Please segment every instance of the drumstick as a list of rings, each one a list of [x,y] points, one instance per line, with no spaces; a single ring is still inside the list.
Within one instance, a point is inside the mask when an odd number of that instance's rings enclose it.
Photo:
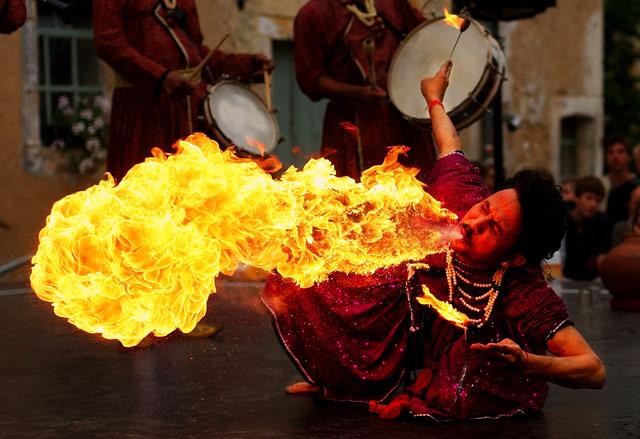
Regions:
[[[226,40],[231,36],[228,32],[219,42],[215,47],[215,48],[210,51],[195,68],[192,72],[188,79],[192,82],[211,59],[214,54]]]
[[[376,76],[374,55],[375,47],[375,43],[372,38],[368,38],[363,41],[363,47],[367,56],[367,58],[370,70],[370,84],[372,89],[375,89],[377,86],[377,80]]]
[[[267,108],[269,112],[273,112],[272,106],[271,83],[271,72],[266,69],[263,72],[264,78],[264,82],[266,102]]]
[[[452,60],[451,59],[460,39],[463,32],[465,32],[469,27],[471,23],[468,19],[464,18],[460,26],[458,36],[451,51],[450,56],[449,54],[448,60]]]
[[[448,58],[448,60],[451,60],[453,54],[457,46],[459,41],[462,34],[462,30],[461,33],[460,31],[456,40]]]

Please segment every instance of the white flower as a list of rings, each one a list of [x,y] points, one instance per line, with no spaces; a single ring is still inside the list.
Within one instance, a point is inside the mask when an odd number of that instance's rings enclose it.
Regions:
[[[110,111],[111,103],[109,99],[107,97],[103,96],[96,96],[94,100],[94,102],[95,106],[99,108],[102,112],[106,114]]]
[[[89,134],[90,135],[94,135],[96,134],[96,130],[94,126],[93,125],[89,125],[87,129],[87,131]]]
[[[94,156],[97,161],[102,161],[106,159],[107,155],[107,151],[103,149],[99,149],[99,150],[95,152],[95,156]]]
[[[66,95],[60,95],[58,99],[58,107],[59,109],[63,109],[67,107],[70,107],[70,101],[68,96]]]
[[[86,126],[84,122],[80,121],[73,124],[72,123],[71,129],[72,133],[76,135],[80,134],[81,133],[85,130]]]
[[[51,147],[58,150],[63,149],[66,147],[65,141],[61,139],[57,139],[53,141],[50,146]]]
[[[101,116],[97,116],[93,123],[93,127],[97,130],[99,130],[105,127],[105,123],[103,118]]]
[[[95,168],[95,164],[93,160],[92,160],[88,158],[81,161],[78,166],[78,170],[82,173],[85,174],[90,172]]]
[[[101,145],[101,143],[99,139],[94,137],[87,139],[85,143],[85,146],[88,151],[92,152],[99,149]]]
[[[93,110],[89,109],[84,109],[80,111],[79,115],[81,119],[87,120],[87,121],[92,119],[93,117]]]

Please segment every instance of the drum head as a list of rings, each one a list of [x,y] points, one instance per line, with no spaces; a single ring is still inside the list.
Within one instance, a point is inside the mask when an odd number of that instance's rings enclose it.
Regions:
[[[388,88],[391,101],[401,113],[411,118],[425,121],[429,118],[425,102],[420,89],[420,83],[423,78],[434,75],[449,56],[459,34],[458,30],[444,23],[441,18],[422,25],[414,30],[404,41],[394,56],[390,70]],[[490,58],[490,47],[484,29],[476,22],[472,20],[469,28],[462,34],[452,58],[453,64],[448,86],[443,103],[448,112],[453,111],[467,99],[480,81]]]
[[[276,119],[267,109],[261,98],[246,85],[232,81],[223,81],[212,87],[207,97],[207,105],[210,117],[217,127],[228,140],[240,149],[256,155],[270,153],[277,144],[279,136]],[[257,142],[264,144],[264,151],[258,146]]]

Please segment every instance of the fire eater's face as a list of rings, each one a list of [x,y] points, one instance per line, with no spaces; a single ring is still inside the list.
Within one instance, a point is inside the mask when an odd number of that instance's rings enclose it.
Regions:
[[[481,202],[473,206],[461,220],[460,225],[461,238],[452,242],[451,247],[462,261],[477,267],[493,267],[510,258],[512,250],[516,243],[519,236],[522,221],[520,204],[515,189],[511,188],[497,192]]]

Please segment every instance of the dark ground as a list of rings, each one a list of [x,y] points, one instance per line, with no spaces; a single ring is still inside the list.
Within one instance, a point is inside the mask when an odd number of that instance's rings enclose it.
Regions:
[[[174,335],[146,349],[123,349],[120,345],[80,331],[54,315],[49,304],[40,301],[26,289],[0,291],[0,419],[0,437],[178,437],[223,437],[238,438],[271,437],[406,438],[410,437],[455,439],[472,437],[545,438],[617,438],[640,437],[640,315],[609,311],[608,296],[564,288],[563,296],[578,327],[604,361],[608,372],[607,385],[603,391],[571,390],[553,386],[543,414],[496,421],[474,421],[438,424],[421,420],[383,421],[369,414],[363,406],[345,405],[285,395],[282,388],[299,378],[272,332],[270,319],[258,299],[261,283],[223,283],[218,294],[209,301],[210,311],[204,321],[221,320],[226,327],[213,339],[194,339]]]

